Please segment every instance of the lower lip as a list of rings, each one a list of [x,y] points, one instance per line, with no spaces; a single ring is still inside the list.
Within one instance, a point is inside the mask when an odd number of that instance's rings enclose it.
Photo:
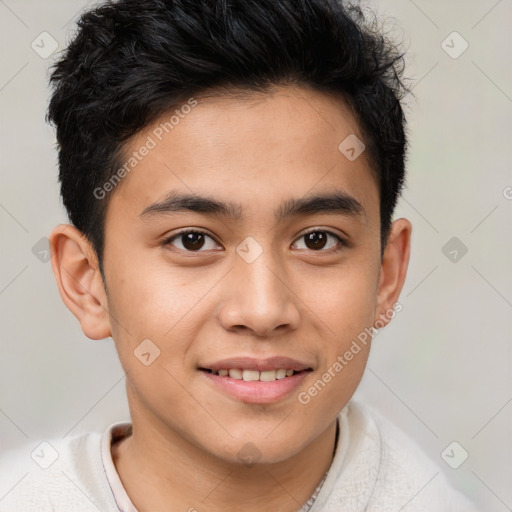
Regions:
[[[242,379],[234,379],[227,376],[221,376],[201,370],[200,371],[215,387],[236,400],[246,403],[257,404],[269,404],[278,402],[297,389],[303,380],[310,372],[308,371],[303,371],[293,375],[293,376],[268,382],[260,381],[245,381]]]

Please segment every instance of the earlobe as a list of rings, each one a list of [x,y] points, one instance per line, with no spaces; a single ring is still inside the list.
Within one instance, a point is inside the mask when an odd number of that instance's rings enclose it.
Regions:
[[[406,219],[402,218],[393,222],[388,241],[382,258],[379,285],[377,295],[377,304],[374,322],[381,327],[387,324],[394,315],[394,307],[398,300],[405,281],[410,255],[410,244],[412,228],[411,223]]]
[[[52,266],[62,300],[79,321],[84,334],[91,339],[98,340],[111,336],[110,320],[107,307],[107,299],[102,278],[100,273],[96,254],[90,243],[78,229],[71,225],[62,224],[54,228],[50,236],[50,249]]]

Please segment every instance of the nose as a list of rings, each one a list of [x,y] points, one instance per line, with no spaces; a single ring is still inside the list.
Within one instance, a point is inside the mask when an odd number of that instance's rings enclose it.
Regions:
[[[273,259],[270,250],[264,252],[254,261],[249,263],[237,257],[235,261],[233,270],[228,274],[225,284],[224,300],[218,310],[218,318],[221,324],[227,331],[264,338],[273,337],[297,329],[300,321],[299,299],[283,266],[276,263]]]

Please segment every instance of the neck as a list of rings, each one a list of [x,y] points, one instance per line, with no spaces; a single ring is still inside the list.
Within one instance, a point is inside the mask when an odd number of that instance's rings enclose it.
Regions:
[[[261,511],[263,501],[266,509],[287,512],[297,512],[310,497],[323,478],[331,463],[335,446],[336,430],[336,421],[332,422],[315,440],[290,458],[278,463],[246,465],[222,460],[183,439],[178,433],[167,430],[163,431],[151,424],[132,414],[133,434],[112,447],[113,460],[121,480],[132,502],[139,512],[160,512],[172,510],[221,512],[229,508],[240,509],[242,503],[245,512]]]

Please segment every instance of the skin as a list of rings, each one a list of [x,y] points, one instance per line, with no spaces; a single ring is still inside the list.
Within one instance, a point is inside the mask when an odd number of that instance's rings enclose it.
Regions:
[[[198,105],[127,175],[112,193],[106,215],[104,268],[107,292],[100,274],[96,254],[83,235],[71,225],[57,225],[50,237],[52,265],[63,301],[78,319],[85,335],[92,339],[113,337],[125,374],[134,434],[112,448],[115,465],[130,498],[140,512],[195,509],[215,512],[242,505],[245,511],[260,510],[263,498],[267,509],[294,512],[309,498],[331,464],[335,438],[335,417],[351,398],[362,377],[369,352],[370,343],[306,405],[300,403],[297,394],[308,389],[347,350],[360,333],[391,311],[402,290],[409,258],[411,225],[405,218],[394,221],[389,240],[381,259],[378,185],[365,154],[350,162],[337,148],[350,133],[364,140],[354,117],[343,101],[309,89],[288,86],[242,98],[225,96],[197,97]],[[313,368],[296,391],[274,403],[258,405],[234,399],[214,388],[198,367],[205,363],[234,356],[267,357],[282,355],[309,362]],[[172,190],[239,202],[244,216],[237,220],[191,212],[177,212],[141,219],[140,212]],[[275,223],[274,211],[283,201],[335,189],[343,191],[361,203],[365,214],[311,213]],[[208,232],[200,252],[187,251],[181,236],[166,245],[164,241],[184,227]],[[147,367],[133,354],[138,345],[148,337],[160,349],[160,356]],[[250,235],[264,251],[249,264],[235,250]],[[324,248],[306,244],[305,232],[331,232],[346,240],[346,246],[330,235]],[[255,465],[243,465],[236,455],[249,442],[256,446],[260,457]],[[169,118],[167,114],[127,143],[127,154],[139,148],[160,122]]]

